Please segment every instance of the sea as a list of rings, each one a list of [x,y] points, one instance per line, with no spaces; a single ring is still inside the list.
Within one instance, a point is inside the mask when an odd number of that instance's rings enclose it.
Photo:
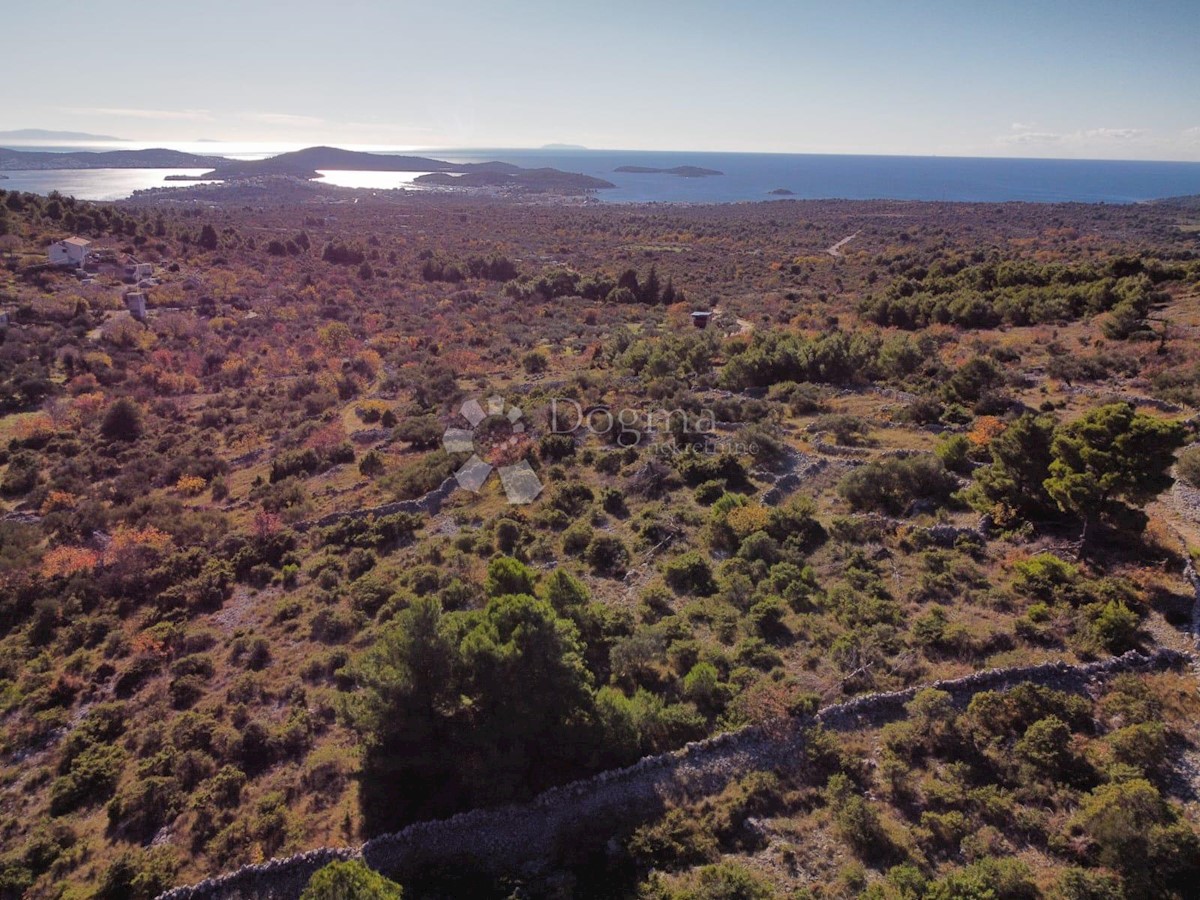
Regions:
[[[347,149],[425,156],[452,162],[502,161],[529,168],[548,167],[590,175],[612,182],[616,188],[595,191],[594,198],[606,203],[727,203],[787,199],[873,199],[984,202],[1068,202],[1125,204],[1169,197],[1200,195],[1200,162],[1121,161],[913,156],[738,153],[561,149],[441,149],[347,145]],[[199,175],[205,170],[133,169],[1,171],[0,188],[46,194],[54,190],[86,200],[121,200],[141,189],[172,186],[164,177],[173,174]],[[254,159],[302,148],[298,145],[203,142],[146,145],[125,143],[11,146],[15,149],[57,152],[158,146],[237,159]],[[329,184],[373,190],[421,189],[411,183],[419,173],[326,171],[324,180]],[[662,173],[616,173],[621,165],[665,169],[690,165],[720,171],[720,176],[688,177]]]

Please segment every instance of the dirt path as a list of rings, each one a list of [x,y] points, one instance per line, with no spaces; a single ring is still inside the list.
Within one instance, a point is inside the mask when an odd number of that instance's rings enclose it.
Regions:
[[[826,249],[826,253],[836,258],[843,257],[842,248],[855,238],[861,233],[857,231],[852,234],[842,239],[830,247]]]

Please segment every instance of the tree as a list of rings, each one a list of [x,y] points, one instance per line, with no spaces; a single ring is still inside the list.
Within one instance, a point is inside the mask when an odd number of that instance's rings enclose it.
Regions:
[[[1146,865],[1149,861],[1150,839],[1153,828],[1170,821],[1170,811],[1156,788],[1146,780],[1136,779],[1131,781],[1105,784],[1096,788],[1083,801],[1074,823],[1093,843],[1097,860],[1102,865],[1119,870]]]
[[[137,440],[141,435],[143,429],[140,410],[134,402],[127,398],[121,398],[114,402],[107,411],[101,425],[101,435],[111,441],[119,441],[130,442]]]
[[[1000,526],[1010,525],[1014,519],[1035,520],[1045,516],[1054,509],[1043,482],[1048,477],[1055,423],[1051,418],[1025,414],[1014,421],[987,445],[993,462],[977,472],[974,483],[965,495],[969,503],[981,512],[990,514]]]
[[[314,873],[300,896],[300,900],[403,900],[401,887],[370,868],[360,860],[349,860],[342,862],[333,862]]]
[[[944,393],[948,401],[961,403],[968,406],[973,406],[999,390],[1004,384],[1003,372],[987,357],[976,356],[965,363],[955,372],[945,384]]]
[[[203,249],[211,251],[217,249],[219,242],[217,233],[211,224],[205,224],[202,228],[197,241],[198,245]]]
[[[594,704],[590,674],[583,661],[583,646],[573,623],[556,615],[550,603],[525,595],[510,595],[491,600],[460,646],[465,673],[464,693],[473,698],[472,711],[475,727],[463,737],[470,747],[467,765],[477,774],[472,793],[485,804],[519,798],[580,773],[596,733],[591,729]]]
[[[366,747],[363,775],[366,786],[362,793],[363,810],[371,832],[391,829],[412,819],[436,811],[449,779],[443,754],[457,697],[452,677],[457,655],[453,640],[444,627],[440,603],[432,597],[417,598],[383,632],[357,675],[364,689],[354,696],[349,712],[352,723],[364,736]]]
[[[660,298],[661,286],[656,267],[651,266],[650,270],[645,282],[641,286],[640,296],[639,298],[645,305],[658,305]]]
[[[504,556],[495,559],[489,564],[485,583],[485,591],[489,597],[518,594],[533,595],[536,578],[536,572],[519,561],[510,557]]]
[[[419,598],[384,629],[376,646],[354,667],[361,688],[348,705],[351,724],[363,735],[366,750],[361,797],[368,832],[392,831],[414,820],[440,817],[467,808],[525,799],[548,786],[582,776],[602,762],[603,735],[597,727],[595,695],[576,624],[557,613],[550,603],[522,593],[494,596],[483,610],[445,615],[434,598]]]
[[[1036,775],[1048,776],[1058,780],[1066,773],[1073,759],[1070,749],[1072,734],[1068,725],[1056,716],[1050,716],[1033,723],[1014,747],[1014,755]]]
[[[1086,540],[1090,526],[1102,517],[1112,518],[1123,513],[1127,519],[1138,512],[1126,504],[1143,505],[1171,484],[1168,471],[1173,462],[1174,451],[1183,443],[1184,429],[1181,424],[1138,413],[1131,404],[1122,402],[1094,409],[1080,419],[1057,429],[1051,447],[1052,459],[1044,488],[1062,511],[1076,515],[1083,523],[1082,540]]]

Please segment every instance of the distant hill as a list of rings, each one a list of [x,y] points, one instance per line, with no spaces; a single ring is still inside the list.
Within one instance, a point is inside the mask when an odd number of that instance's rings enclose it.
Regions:
[[[0,141],[57,141],[121,141],[125,139],[107,135],[100,135],[82,132],[46,130],[42,129],[18,129],[12,130],[0,131]]]
[[[628,165],[618,167],[614,171],[621,173],[654,174],[668,174],[691,178],[700,177],[719,176],[725,173],[716,170],[693,166],[681,166],[670,168],[662,168]]]
[[[444,171],[420,176],[414,179],[414,183],[458,187],[511,186],[534,192],[581,191],[614,188],[614,184],[605,180],[582,174],[564,172],[553,168],[519,169],[512,171],[485,167],[493,164],[484,164],[471,171],[456,175]]]
[[[525,169],[515,165],[496,161],[458,164],[424,157],[372,153],[328,147],[312,147],[261,160],[245,161],[226,161],[200,178],[225,180],[274,175],[286,175],[306,179],[317,179],[319,170],[409,172],[427,173],[415,178],[415,183],[462,187],[502,186],[510,185],[536,191],[585,190],[616,187],[608,181],[580,174],[568,173],[551,168]]]
[[[199,176],[167,176],[172,181],[205,180],[229,181],[278,176],[288,176],[305,180],[318,180],[320,170],[406,172],[427,173],[417,178],[416,182],[462,187],[497,186],[509,185],[532,191],[578,191],[616,187],[611,183],[599,178],[547,168],[529,169],[498,161],[459,164],[423,157],[360,152],[322,146],[309,148],[259,160],[234,160],[217,156],[205,156],[164,149],[128,150],[97,152],[35,152],[0,148],[0,170],[44,170],[118,168],[189,168],[210,170]]]
[[[0,170],[47,170],[113,168],[206,168],[222,164],[227,161],[217,156],[205,156],[164,149],[120,150],[97,152],[84,151],[56,152],[26,151],[0,147]]]
[[[283,174],[303,178],[316,178],[318,170],[410,172],[415,171],[423,172],[457,170],[462,168],[450,163],[423,157],[371,153],[321,146],[286,153],[260,160],[224,160],[204,177],[227,179]]]

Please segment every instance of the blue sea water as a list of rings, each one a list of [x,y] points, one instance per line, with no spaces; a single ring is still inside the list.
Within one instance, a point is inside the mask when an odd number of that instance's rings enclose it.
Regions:
[[[601,201],[716,203],[776,199],[770,192],[779,188],[790,190],[797,199],[880,199],[987,202],[1087,202],[1128,203],[1168,197],[1200,194],[1200,163],[1168,162],[840,155],[530,150],[476,150],[468,151],[442,151],[440,158],[465,162],[497,159],[528,167],[545,166],[604,178],[618,187],[596,192]],[[612,170],[624,165],[666,168],[689,165],[722,171],[724,175],[694,178],[663,174],[616,173]]]
[[[548,167],[591,175],[612,182],[616,187],[594,193],[602,202],[631,203],[660,202],[719,203],[781,199],[771,191],[785,188],[796,199],[874,199],[991,202],[1021,201],[1044,202],[1129,203],[1174,196],[1200,195],[1200,162],[1169,162],[842,155],[627,151],[542,149],[432,149],[358,147],[374,151],[421,155],[457,162],[503,161],[526,167]],[[6,171],[0,188],[45,193],[56,189],[83,199],[114,200],[129,196],[133,190],[162,186],[163,169],[114,170]],[[172,148],[245,159],[256,158],[298,147],[207,143],[200,145],[164,145]],[[375,180],[357,172],[344,179],[331,172],[328,182],[380,188],[405,186],[412,175],[380,172]],[[694,166],[718,170],[724,174],[694,179],[667,174],[617,173],[616,168],[629,165],[659,168]],[[114,145],[37,148],[46,150],[112,149]]]

